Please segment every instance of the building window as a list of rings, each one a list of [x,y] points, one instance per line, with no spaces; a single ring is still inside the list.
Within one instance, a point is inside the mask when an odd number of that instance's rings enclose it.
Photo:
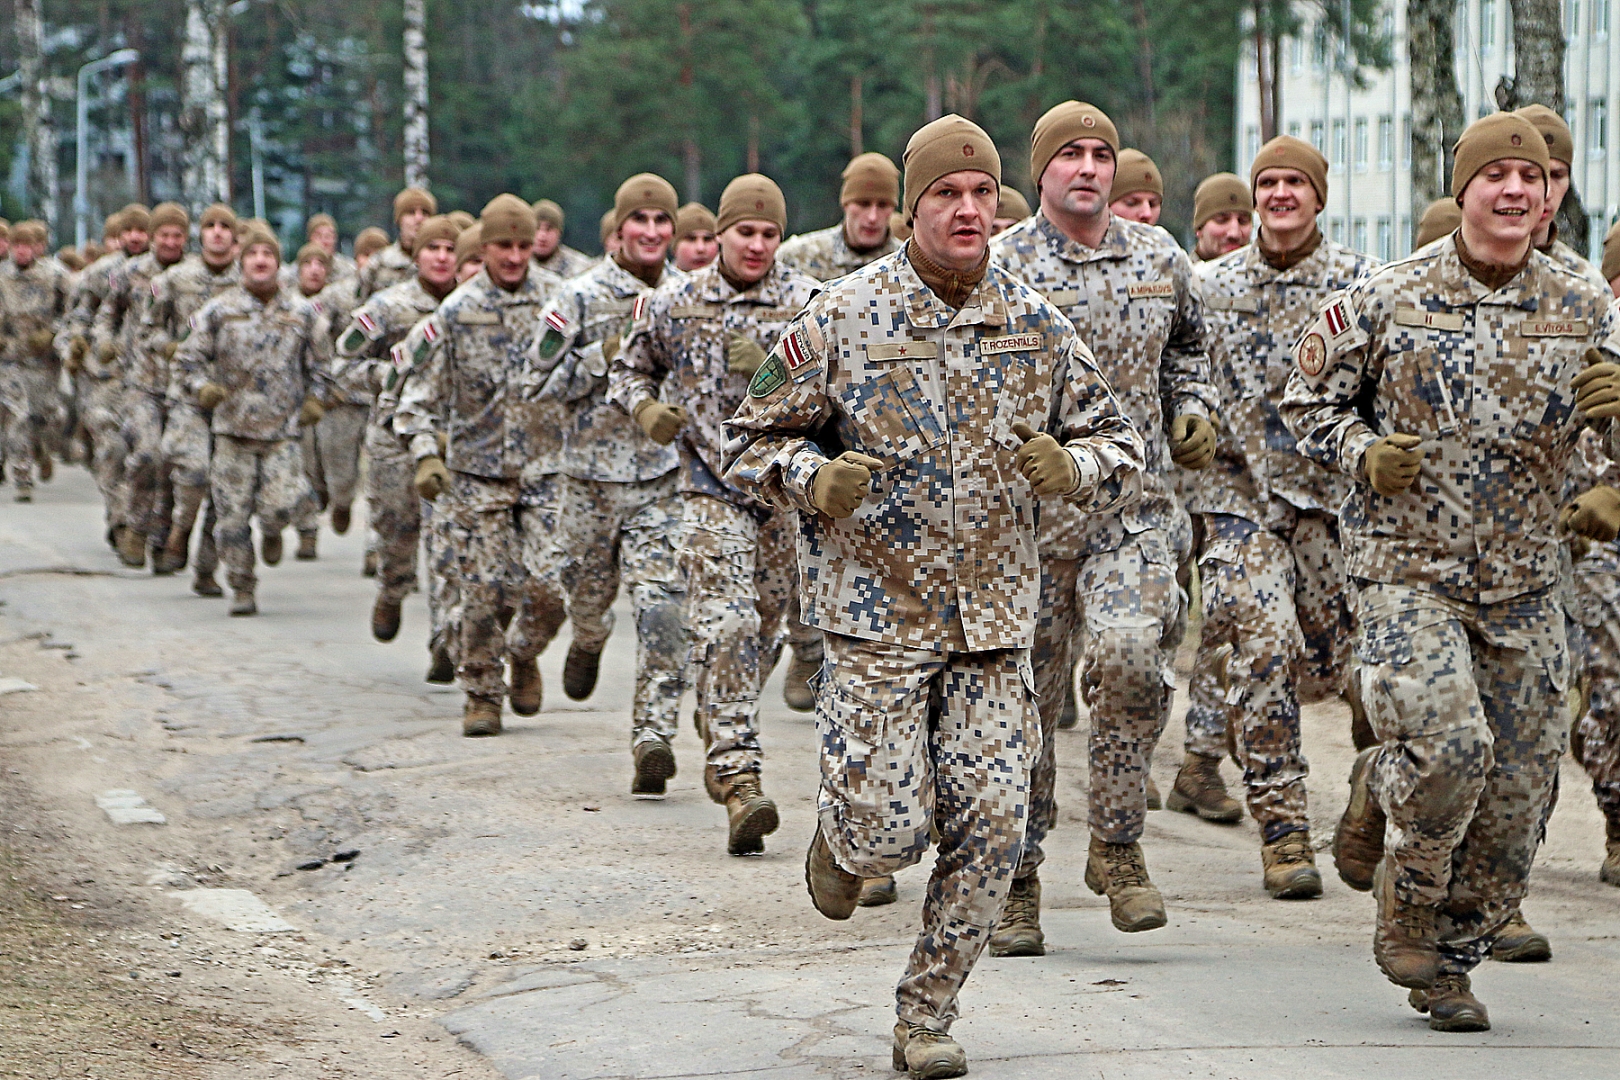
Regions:
[[[1592,98],[1589,103],[1587,121],[1589,154],[1594,157],[1600,156],[1605,152],[1607,145],[1606,129],[1607,125],[1607,110],[1605,98]]]
[[[1303,37],[1298,34],[1289,39],[1289,56],[1291,73],[1295,76],[1299,76],[1303,74],[1305,59],[1305,45]]]
[[[1610,19],[1610,0],[1593,0],[1591,11],[1593,37],[1598,40],[1603,40],[1607,38]]]
[[[1395,151],[1394,144],[1394,121],[1392,117],[1384,116],[1379,118],[1378,125],[1378,166],[1381,171],[1388,171],[1393,168]]]
[[[1592,209],[1587,211],[1589,216],[1589,243],[1588,250],[1594,252],[1602,252],[1606,229],[1601,209]]]
[[[1578,35],[1580,23],[1580,0],[1567,0],[1565,8],[1565,35],[1567,40],[1573,41]]]
[[[1289,122],[1287,132],[1290,137],[1297,138],[1301,138],[1301,125],[1300,121],[1295,120]]]
[[[1409,254],[1411,249],[1410,245],[1414,235],[1412,228],[1412,220],[1410,215],[1402,215],[1400,219],[1400,225],[1398,239],[1401,255]]]
[[[1355,218],[1352,227],[1352,236],[1350,246],[1359,252],[1368,253],[1368,227],[1366,218]]]
[[[1402,129],[1400,147],[1400,159],[1403,167],[1410,167],[1412,163],[1412,122],[1410,116],[1405,116],[1402,121]]]
[[[1344,224],[1342,219],[1334,218],[1330,222],[1330,228],[1329,232],[1330,238],[1334,243],[1342,244],[1344,240]]]
[[[1369,154],[1369,126],[1366,117],[1355,118],[1354,125],[1354,160],[1355,168],[1359,171],[1364,171],[1368,168]]]
[[[1377,219],[1376,232],[1376,257],[1381,261],[1388,262],[1394,258],[1394,228],[1390,217],[1384,216]]]
[[[1325,70],[1327,58],[1327,42],[1325,34],[1320,26],[1316,26],[1311,29],[1312,37],[1311,62],[1314,71],[1320,73]]]
[[[1326,146],[1323,121],[1313,120],[1310,125],[1310,142],[1316,150],[1326,156]]]
[[[1482,56],[1493,56],[1496,37],[1496,7],[1495,0],[1480,0],[1479,50]]]
[[[1246,130],[1245,144],[1246,158],[1251,163],[1258,155],[1260,148],[1260,136],[1259,129],[1253,125],[1249,125]]]
[[[1344,120],[1340,119],[1332,122],[1332,152],[1329,156],[1330,161],[1342,166],[1349,162],[1348,152],[1346,124]]]

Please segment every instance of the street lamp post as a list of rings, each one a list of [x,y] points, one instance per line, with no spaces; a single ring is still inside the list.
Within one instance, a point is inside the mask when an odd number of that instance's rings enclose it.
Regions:
[[[88,233],[89,203],[87,189],[88,177],[88,81],[91,76],[104,70],[132,62],[140,58],[137,49],[125,48],[81,66],[77,76],[76,185],[74,199],[75,221],[75,245],[81,247],[85,244]]]

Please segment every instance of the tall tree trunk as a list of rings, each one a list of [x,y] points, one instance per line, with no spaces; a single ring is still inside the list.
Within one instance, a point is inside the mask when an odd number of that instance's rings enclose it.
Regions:
[[[681,3],[677,9],[680,37],[680,82],[683,94],[682,103],[687,134],[683,139],[681,148],[684,168],[685,197],[688,201],[701,202],[701,188],[702,153],[693,133],[697,110],[694,95],[695,72],[692,53],[693,35],[690,3]]]
[[[1451,148],[1464,126],[1464,106],[1455,78],[1454,14],[1456,0],[1407,0],[1407,31],[1410,59],[1412,115],[1412,221],[1418,221],[1428,204],[1449,190]]]
[[[28,200],[31,213],[45,221],[50,234],[54,239],[57,220],[56,194],[58,178],[54,127],[52,121],[43,43],[43,0],[15,0],[15,21],[19,44],[19,69],[25,142],[29,153]]]
[[[129,106],[132,140],[133,172],[134,176],[133,193],[135,200],[144,203],[149,201],[150,174],[148,165],[145,68],[144,59],[137,59],[127,69]],[[144,54],[145,45],[142,20],[138,12],[129,12],[124,21],[125,32],[131,46]]]
[[[223,33],[224,6],[222,0],[188,0],[182,55],[182,104],[179,124],[183,141],[181,194],[196,216],[214,201],[230,201],[226,163],[229,133],[224,96],[225,83]]]
[[[1144,0],[1135,0],[1134,9],[1139,41],[1137,63],[1142,85],[1143,99],[1150,124],[1154,121],[1156,92],[1154,83],[1152,37],[1149,26]]]
[[[1514,92],[1519,104],[1540,103],[1562,115],[1564,111],[1565,44],[1560,0],[1511,0],[1516,55],[1515,64]],[[1589,221],[1578,191],[1572,184],[1555,219],[1560,238],[1585,255],[1588,249]]]
[[[864,141],[863,78],[859,73],[851,77],[850,90],[850,122],[849,129],[850,135],[851,157],[859,156],[863,151]]]
[[[429,167],[428,77],[428,60],[425,39],[426,17],[426,0],[403,0],[404,24],[403,74],[404,90],[404,180],[407,185],[427,188]]]

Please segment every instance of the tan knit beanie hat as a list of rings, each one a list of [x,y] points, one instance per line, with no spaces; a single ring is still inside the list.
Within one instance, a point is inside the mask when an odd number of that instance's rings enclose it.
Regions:
[[[133,203],[128,205],[120,211],[123,218],[122,227],[124,231],[135,230],[150,232],[150,211],[145,205]]]
[[[1328,196],[1327,174],[1329,165],[1325,157],[1309,143],[1291,136],[1283,135],[1274,138],[1262,146],[1251,167],[1250,184],[1251,196],[1260,173],[1270,168],[1293,168],[1305,174],[1317,194],[1322,209],[1326,207]]]
[[[907,216],[897,211],[890,216],[890,233],[897,242],[904,242],[912,236],[912,228]]]
[[[601,245],[605,248],[609,238],[617,231],[617,220],[615,210],[610,207],[602,216],[599,222],[599,235]]]
[[[673,221],[678,210],[679,202],[674,186],[658,175],[650,173],[642,173],[631,177],[623,182],[616,191],[613,210],[613,230],[617,230],[625,220],[638,210],[648,209],[665,211]]]
[[[373,226],[362,230],[356,237],[354,243],[354,253],[357,258],[368,256],[388,246],[390,242],[386,234],[380,228]]]
[[[1009,218],[1020,221],[1031,216],[1032,212],[1027,201],[1022,193],[1017,189],[1009,185],[1001,187],[999,204],[995,216],[999,218]]]
[[[1039,189],[1040,178],[1050,162],[1063,147],[1080,138],[1094,138],[1103,140],[1118,155],[1120,142],[1116,126],[1102,110],[1091,104],[1070,100],[1054,105],[1036,121],[1031,138],[1031,175]]]
[[[304,263],[311,260],[320,261],[330,270],[332,258],[321,245],[313,242],[306,242],[298,251],[296,257],[296,265],[302,267]]]
[[[392,204],[395,224],[407,213],[417,209],[424,210],[428,215],[437,214],[437,200],[429,191],[415,187],[406,187],[396,194]]]
[[[785,233],[787,216],[784,196],[777,184],[769,178],[759,173],[750,173],[734,178],[722,192],[716,219],[716,232],[721,233],[743,220],[762,220],[772,222]]]
[[[673,239],[676,242],[698,231],[718,232],[716,215],[700,203],[690,202],[679,208],[675,220],[675,229]]]
[[[472,227],[478,220],[468,212],[463,210],[455,210],[443,215],[449,220],[456,225],[459,230],[464,230]]]
[[[310,239],[316,229],[323,226],[331,228],[336,233],[337,225],[334,217],[328,213],[320,212],[309,217],[306,222],[306,239]]]
[[[542,198],[531,205],[538,221],[547,222],[560,231],[564,228],[565,218],[564,211],[558,203],[550,199]]]
[[[902,211],[908,223],[913,219],[916,206],[925,191],[938,179],[955,171],[972,170],[987,173],[999,187],[1001,180],[1001,164],[998,151],[988,134],[976,124],[956,114],[948,114],[923,126],[911,136],[904,153],[904,204]]]
[[[189,216],[185,208],[174,202],[164,202],[155,207],[149,218],[149,230],[154,232],[161,227],[168,225],[178,226],[183,230],[189,230]]]
[[[1608,231],[1603,242],[1601,264],[1601,270],[1606,280],[1613,281],[1616,277],[1620,277],[1620,222],[1616,222]]]
[[[273,251],[278,261],[282,260],[282,250],[279,241],[272,232],[258,226],[250,226],[241,238],[239,259],[245,257],[251,248],[261,245],[268,245]]]
[[[461,232],[456,238],[455,255],[456,267],[458,271],[468,260],[481,256],[482,242],[482,230],[480,225],[476,223]]]
[[[429,243],[437,241],[447,241],[454,244],[465,230],[447,215],[437,215],[424,220],[419,229],[414,245],[415,250],[419,252]]]
[[[1459,227],[1462,217],[1461,209],[1455,199],[1442,197],[1431,202],[1425,210],[1421,218],[1414,243],[1414,247],[1421,247],[1451,233]]]
[[[842,174],[843,181],[840,196],[840,205],[862,200],[885,201],[898,205],[900,173],[898,167],[884,155],[874,152],[867,152],[857,156],[849,162]]]
[[[239,228],[237,216],[232,208],[222,203],[215,203],[207,207],[201,214],[199,228],[205,228],[216,223],[223,223],[227,225],[235,232]]]
[[[15,244],[45,245],[47,241],[47,230],[44,222],[36,219],[29,219],[17,223],[10,228],[9,238]]]
[[[104,218],[103,235],[103,241],[109,243],[115,241],[124,230],[123,225],[123,216],[122,211],[117,211]],[[9,223],[0,222],[2,224],[9,228]],[[0,232],[0,236],[5,235]]]
[[[532,243],[536,229],[536,218],[528,203],[512,194],[502,193],[491,200],[482,210],[479,221],[483,244],[511,241]]]
[[[1238,175],[1227,172],[1220,172],[1205,178],[1195,190],[1193,227],[1195,232],[1216,215],[1223,212],[1252,213],[1254,206],[1251,188]]]
[[[1115,175],[1111,191],[1108,197],[1110,203],[1137,192],[1147,192],[1163,197],[1164,189],[1162,177],[1156,165],[1146,154],[1139,150],[1128,148],[1118,151]]]
[[[1516,109],[1515,114],[1529,121],[1543,136],[1547,144],[1549,157],[1572,165],[1575,155],[1573,137],[1569,127],[1562,117],[1545,105],[1533,104]]]
[[[1468,184],[1479,171],[1492,162],[1505,159],[1525,160],[1538,164],[1545,170],[1551,165],[1546,139],[1531,121],[1515,113],[1497,112],[1475,121],[1466,128],[1454,146],[1454,167],[1451,189],[1453,197],[1460,200]]]

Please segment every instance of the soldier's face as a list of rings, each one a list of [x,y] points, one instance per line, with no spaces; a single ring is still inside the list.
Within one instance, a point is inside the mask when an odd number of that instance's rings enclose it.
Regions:
[[[713,262],[719,251],[718,239],[715,234],[706,230],[697,230],[681,238],[675,245],[675,261],[678,268],[688,272],[708,266]]]
[[[445,239],[436,239],[421,248],[416,254],[416,263],[419,274],[431,287],[440,288],[450,283],[455,277],[455,247],[452,241]]]
[[[967,270],[976,267],[984,257],[999,199],[998,185],[990,175],[976,170],[961,170],[937,179],[919,199],[914,216],[912,237],[927,258],[950,269]]]
[[[122,250],[131,257],[144,253],[149,243],[150,238],[148,232],[143,229],[127,229],[122,235]]]
[[[463,283],[474,277],[483,269],[484,263],[482,255],[476,255],[461,263],[456,272],[457,284]]]
[[[309,238],[310,242],[317,244],[330,255],[336,253],[338,236],[335,228],[322,224],[311,231]]]
[[[629,261],[641,266],[650,267],[663,263],[673,237],[674,227],[673,218],[666,211],[645,208],[634,211],[621,224],[617,232],[620,243],[620,254]]]
[[[1151,192],[1133,192],[1110,204],[1110,211],[1118,216],[1147,225],[1157,225],[1162,211],[1162,197]]]
[[[1501,159],[1487,164],[1466,184],[1461,201],[1466,241],[1471,248],[1478,248],[1482,243],[1515,246],[1527,241],[1538,227],[1547,201],[1547,175],[1538,163],[1520,159]]]
[[[1222,211],[1210,218],[1197,232],[1196,251],[1200,257],[1208,260],[1237,249],[1249,243],[1252,229],[1252,215],[1246,212],[1232,211]]]
[[[10,247],[10,252],[13,263],[20,269],[25,269],[32,265],[43,249],[42,245],[38,245],[28,242],[13,242]]]
[[[718,238],[722,263],[733,275],[748,283],[760,280],[771,268],[782,239],[780,228],[773,222],[750,219],[738,222],[720,233]]]
[[[883,243],[889,233],[889,218],[896,208],[893,201],[862,199],[849,202],[843,205],[845,237],[852,247],[863,249],[873,248]]]
[[[398,228],[401,245],[407,247],[413,243],[418,229],[422,222],[429,216],[427,210],[419,207],[408,211],[398,220]]]
[[[153,238],[155,253],[161,262],[168,264],[177,261],[184,252],[187,235],[184,229],[176,225],[163,225],[158,228]]]
[[[221,221],[213,221],[201,228],[200,239],[204,254],[210,256],[212,261],[217,262],[231,250],[235,243],[235,232],[229,225]]]
[[[280,268],[280,260],[273,248],[266,244],[254,244],[241,255],[242,284],[250,290],[266,288],[274,283]]]
[[[1115,153],[1104,140],[1092,138],[1083,138],[1072,141],[1059,150],[1046,167],[1039,180],[1040,196],[1043,207],[1077,217],[1096,218],[1106,210],[1108,195],[1112,188],[1116,167]]]
[[[321,259],[309,258],[298,265],[298,277],[301,291],[307,296],[312,296],[320,292],[327,285],[328,272],[326,264]]]
[[[1321,203],[1308,177],[1300,169],[1280,168],[1266,168],[1255,179],[1254,197],[1262,228],[1269,233],[1293,233],[1309,228],[1322,208]]]
[[[1547,173],[1548,191],[1540,225],[1545,226],[1557,213],[1571,185],[1571,170],[1568,163],[1553,159]]]
[[[487,242],[483,245],[483,258],[491,279],[500,287],[509,291],[518,288],[526,278],[533,251],[533,239],[519,240],[503,240]]]
[[[556,250],[560,243],[562,234],[559,228],[548,221],[540,221],[536,226],[534,253],[535,258],[544,259],[550,257]]]

